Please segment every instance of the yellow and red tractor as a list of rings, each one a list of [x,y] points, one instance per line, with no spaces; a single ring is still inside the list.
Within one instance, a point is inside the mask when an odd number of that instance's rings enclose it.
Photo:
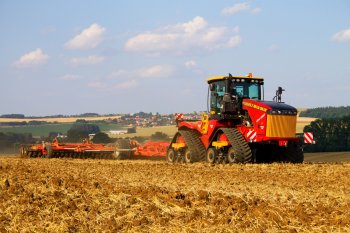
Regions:
[[[216,76],[208,79],[208,113],[204,113],[201,120],[190,121],[179,117],[177,123],[178,131],[173,138],[167,151],[167,161],[172,162],[183,161],[188,163],[192,162],[205,160],[210,163],[251,163],[256,162],[260,163],[279,162],[283,162],[302,163],[304,158],[301,142],[296,136],[297,109],[281,101],[281,95],[284,90],[279,86],[273,101],[268,101],[264,100],[264,79],[259,77],[255,77],[250,73],[246,76]]]

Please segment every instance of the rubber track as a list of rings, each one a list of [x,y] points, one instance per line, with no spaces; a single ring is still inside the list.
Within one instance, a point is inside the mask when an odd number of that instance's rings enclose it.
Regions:
[[[200,161],[204,161],[206,156],[206,150],[203,144],[199,138],[200,134],[193,130],[179,130],[179,132],[183,137],[185,141],[187,146],[191,152],[193,157],[193,161],[195,162]]]
[[[228,139],[231,144],[233,148],[235,148],[239,157],[243,158],[242,164],[243,163],[249,163],[253,162],[253,158],[251,150],[248,144],[243,136],[237,129],[233,128],[220,128],[224,133]]]

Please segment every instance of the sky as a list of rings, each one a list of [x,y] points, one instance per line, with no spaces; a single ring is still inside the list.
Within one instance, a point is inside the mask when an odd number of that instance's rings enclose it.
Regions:
[[[350,102],[350,1],[300,0],[287,1],[181,0],[174,1],[146,0],[94,1],[90,0],[62,1],[38,1],[0,0],[0,114],[10,114],[19,113],[27,116],[68,115],[92,112],[102,114],[149,112],[167,113],[205,111],[207,107],[207,77],[219,75],[245,75],[249,73],[265,78],[265,100],[272,100],[278,85],[286,90],[281,97],[284,102],[299,108],[308,108],[330,106],[347,106]]]

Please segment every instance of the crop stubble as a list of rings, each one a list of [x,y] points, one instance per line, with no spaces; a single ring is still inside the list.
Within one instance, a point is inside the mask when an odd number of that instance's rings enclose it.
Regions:
[[[204,163],[172,165],[162,161],[122,161],[63,159],[27,159],[3,157],[0,160],[0,232],[12,231],[35,232],[55,231],[76,232],[118,232],[122,231],[167,232],[291,232],[328,231],[339,232],[350,231],[350,163],[333,164],[303,164],[299,165],[283,164],[220,165],[210,166]]]

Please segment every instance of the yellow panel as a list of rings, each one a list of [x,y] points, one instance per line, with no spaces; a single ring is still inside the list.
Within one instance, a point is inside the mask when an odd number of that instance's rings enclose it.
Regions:
[[[247,79],[251,79],[263,81],[264,79],[260,77],[255,77],[239,76],[232,76],[231,78]],[[207,79],[208,83],[209,82],[213,81],[222,80],[226,78],[228,78],[228,76],[214,76]]]
[[[201,123],[202,121],[201,128],[201,133],[203,134],[207,134],[208,130],[209,122],[209,115],[205,113],[202,114]]]
[[[185,147],[186,146],[185,143],[172,143],[172,145],[171,145],[176,151],[180,149]]]
[[[212,144],[214,147],[218,149],[224,147],[224,146],[228,146],[228,142],[226,141],[213,141]]]
[[[267,117],[267,121],[266,136],[269,137],[280,137],[284,138],[289,137],[295,137],[296,131],[296,122],[297,118],[296,116],[280,115],[268,115]]]

